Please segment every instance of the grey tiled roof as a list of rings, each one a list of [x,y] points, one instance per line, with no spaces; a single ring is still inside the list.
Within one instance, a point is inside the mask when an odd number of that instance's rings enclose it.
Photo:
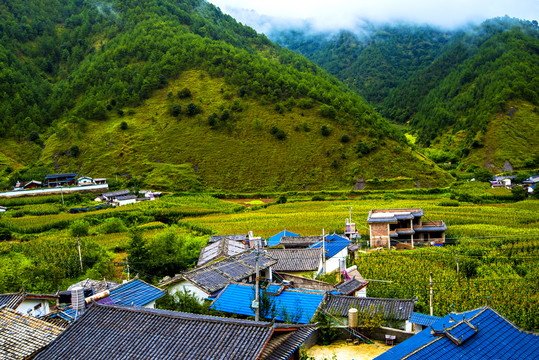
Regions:
[[[351,296],[337,295],[327,294],[325,305],[322,306],[326,311],[332,313],[334,312],[341,316],[348,316],[348,312],[350,308],[355,308],[359,311],[382,312],[387,320],[389,318],[396,320],[406,320],[410,318],[414,309],[415,299],[394,299],[372,298],[363,298]]]
[[[117,191],[105,193],[102,194],[103,197],[107,197],[107,198],[127,195],[131,192],[128,190],[119,190]]]
[[[211,243],[205,247],[201,249],[197,266],[199,267],[222,257],[227,257],[238,254],[248,249],[247,244],[245,244],[241,241],[232,240],[227,238],[222,238],[215,242]]]
[[[20,292],[16,293],[0,294],[0,306],[6,305],[6,308],[16,309],[25,299],[36,299],[53,300],[57,299],[57,295],[53,294],[41,294],[27,293],[22,290]]]
[[[5,360],[14,360],[25,359],[36,351],[47,345],[57,337],[64,329],[31,316],[21,314],[11,309],[3,308],[0,312],[0,359]]]
[[[296,331],[276,331],[264,349],[259,359],[262,360],[285,360],[290,358],[290,354],[294,353],[311,335],[316,329],[316,327],[312,325],[296,325],[292,327],[284,325],[280,326],[278,324],[275,328],[285,330],[287,327]]]
[[[300,236],[296,237],[288,236],[283,236],[281,239],[279,244],[285,246],[285,248],[288,247],[307,247],[314,244],[322,239],[322,236]]]
[[[322,260],[322,248],[312,249],[297,248],[299,249],[267,249],[267,254],[272,258],[278,261],[272,268],[276,271],[317,271]]]
[[[349,295],[358,290],[362,288],[368,284],[368,282],[364,281],[362,281],[356,278],[353,278],[341,284],[336,286],[335,289],[342,295]]]
[[[176,359],[257,359],[274,331],[273,323],[255,322],[166,311],[158,311],[136,307],[126,307],[94,304],[86,313],[67,329],[47,348],[36,356],[35,360],[80,359],[90,360],[149,359],[155,360]]]
[[[208,264],[196,269],[183,274],[183,278],[194,284],[209,294],[221,289],[232,282],[238,282],[254,274],[255,272],[255,255],[252,250],[248,250],[240,254],[235,255],[214,263]],[[261,269],[274,265],[277,261],[266,255],[262,255],[258,258],[261,265]]]

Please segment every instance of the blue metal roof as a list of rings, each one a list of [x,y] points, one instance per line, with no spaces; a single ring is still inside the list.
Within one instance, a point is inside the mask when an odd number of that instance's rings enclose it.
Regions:
[[[517,327],[494,310],[489,307],[485,307],[459,314],[452,313],[432,324],[435,333],[431,334],[431,328],[427,328],[418,334],[385,352],[376,358],[376,360],[389,360],[406,358],[411,360],[428,359],[440,360],[451,359],[470,359],[474,360],[485,359],[539,359],[539,335],[525,332]]]
[[[425,326],[429,326],[434,323],[442,319],[439,317],[427,315],[419,313],[413,312],[411,317],[410,318],[409,322],[411,323],[420,325]]]
[[[268,246],[274,246],[278,245],[282,237],[285,236],[298,237],[301,235],[297,234],[296,234],[286,230],[283,230],[277,234],[272,236],[268,239]]]
[[[275,314],[268,314],[265,318],[270,319],[274,318],[279,321],[288,321],[305,324],[309,323],[326,294],[322,291],[318,291],[294,289],[284,289],[278,296],[268,295],[275,305],[276,309]],[[221,311],[231,313],[249,316],[255,316],[254,311],[251,306],[255,296],[254,286],[245,284],[229,284],[219,295],[209,308]]]
[[[351,241],[344,237],[335,234],[326,236],[325,246],[326,256],[327,259],[331,258],[352,243]],[[322,240],[308,247],[309,249],[314,248],[318,248],[322,247]]]
[[[107,304],[129,306],[140,306],[142,307],[165,295],[164,291],[139,279],[135,279],[117,286],[110,290],[110,294],[109,296],[99,300],[96,302],[103,304]],[[75,310],[70,307],[56,315],[68,321],[73,321],[75,314]]]
[[[134,280],[120,285],[114,288],[110,291],[110,297],[113,302],[118,305],[129,305],[144,306],[157,299],[165,295],[165,292],[139,279]]]

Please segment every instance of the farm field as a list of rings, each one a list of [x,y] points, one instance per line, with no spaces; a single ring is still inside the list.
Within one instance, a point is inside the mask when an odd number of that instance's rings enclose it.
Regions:
[[[194,265],[201,247],[205,246],[211,234],[240,234],[253,231],[254,235],[267,238],[285,229],[303,235],[342,233],[351,206],[353,219],[364,241],[368,237],[367,216],[371,209],[420,207],[429,220],[442,220],[447,224],[446,241],[453,244],[442,248],[428,247],[405,251],[386,250],[359,254],[353,262],[365,278],[385,281],[372,281],[368,288],[369,297],[417,298],[416,310],[425,313],[429,311],[429,272],[434,274],[434,315],[441,316],[452,310],[459,311],[482,306],[488,303],[519,326],[530,330],[539,329],[539,200],[510,201],[510,192],[492,192],[480,184],[439,191],[413,191],[333,193],[288,193],[286,203],[276,203],[278,196],[255,197],[250,194],[229,201],[206,195],[181,194],[164,196],[160,200],[117,208],[71,214],[67,210],[72,207],[97,205],[89,198],[73,199],[63,208],[55,197],[11,200],[8,211],[0,219],[0,227],[11,230],[12,241],[0,242],[0,259],[5,260],[0,267],[0,292],[18,291],[22,280],[28,291],[54,291],[76,280],[88,277],[126,278],[126,256],[135,232],[142,234],[147,248],[159,247],[155,257],[141,263],[131,263],[131,273],[139,272],[152,282],[161,276],[173,275]],[[80,237],[84,269],[80,270],[73,226],[82,221],[88,223],[87,234]],[[18,279],[12,272],[28,271],[28,278]]]

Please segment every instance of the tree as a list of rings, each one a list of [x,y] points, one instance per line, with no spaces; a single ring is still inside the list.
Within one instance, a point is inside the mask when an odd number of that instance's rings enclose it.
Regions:
[[[78,157],[80,154],[80,150],[78,146],[77,145],[73,145],[72,147],[71,145],[70,152],[71,156],[76,157]]]
[[[341,137],[340,141],[343,143],[347,143],[351,140],[350,139],[349,135],[345,134],[344,133]]]
[[[487,169],[483,168],[479,168],[474,171],[474,179],[475,177],[476,181],[485,182],[491,181],[493,177],[491,172]]]
[[[79,219],[79,220],[74,221],[70,226],[68,230],[71,237],[80,237],[87,236],[89,232],[89,229],[90,225],[87,221],[83,219]]]
[[[181,106],[178,104],[174,104],[171,109],[171,112],[172,116],[177,117],[181,114]]]
[[[191,98],[192,96],[191,91],[187,88],[186,87],[181,90],[177,92],[177,94],[178,98],[182,99],[187,98]]]
[[[114,233],[123,232],[127,231],[127,228],[124,223],[120,218],[112,217],[107,219],[100,225],[99,229],[99,233],[104,234],[109,234]]]
[[[141,230],[135,230],[131,232],[127,247],[128,260],[130,264],[132,264],[133,269],[136,271],[146,272],[146,268],[145,264],[149,259],[146,239],[145,239]]]
[[[186,114],[189,116],[193,116],[198,114],[202,112],[201,108],[195,104],[193,103],[189,103],[186,108]]]
[[[515,186],[511,191],[512,195],[514,200],[519,201],[523,200],[526,198],[527,194],[526,190],[521,186]]]
[[[331,134],[331,130],[328,126],[324,125],[321,128],[321,132],[322,136],[327,137]]]

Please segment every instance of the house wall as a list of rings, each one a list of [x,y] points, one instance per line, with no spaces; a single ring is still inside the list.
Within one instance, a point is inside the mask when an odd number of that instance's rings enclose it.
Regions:
[[[128,200],[117,200],[114,202],[118,205],[116,206],[122,206],[134,203],[136,203],[136,199],[130,199]]]
[[[155,307],[155,301],[153,301],[149,303],[144,306],[146,308],[154,309]]]
[[[182,281],[168,286],[168,293],[173,294],[179,291],[184,291],[181,289],[184,289],[188,291],[192,294],[198,299],[200,303],[203,303],[204,301],[209,295],[191,283],[187,281]]]
[[[385,223],[377,223],[369,225],[370,231],[370,237],[371,247],[388,247],[389,237],[389,224]]]
[[[355,296],[357,297],[366,298],[367,296],[367,288],[366,286],[361,289],[355,292]]]
[[[345,248],[331,258],[327,260],[326,261],[326,273],[330,273],[335,271],[339,271],[339,259],[346,259],[348,255],[348,250],[346,246]]]
[[[50,310],[48,301],[44,300],[35,300],[24,300],[19,306],[16,310],[22,313],[34,316],[35,317],[39,317],[49,314]],[[34,310],[34,306],[35,307],[39,305],[42,305],[38,309]]]

